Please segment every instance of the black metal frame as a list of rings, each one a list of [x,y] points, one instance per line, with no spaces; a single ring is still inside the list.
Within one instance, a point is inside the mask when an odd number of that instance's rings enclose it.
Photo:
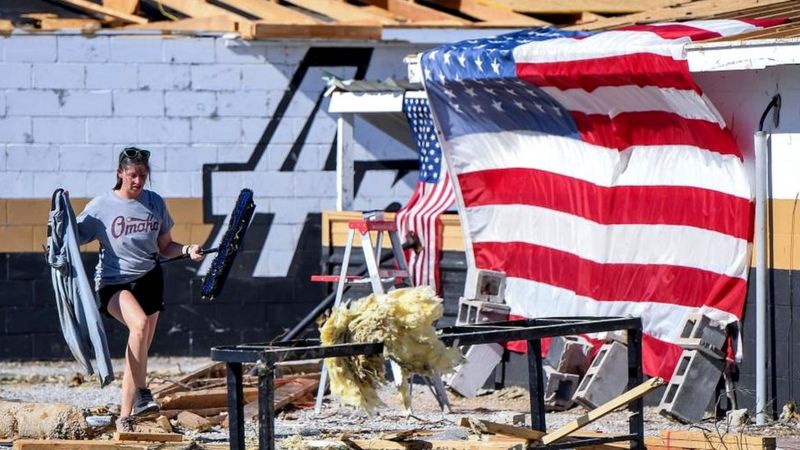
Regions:
[[[627,330],[628,348],[628,390],[642,383],[642,327],[640,318],[576,317],[530,319],[451,327],[439,329],[440,339],[445,345],[456,346],[495,343],[523,340],[528,344],[528,363],[532,426],[533,430],[546,431],[541,346],[541,338],[620,330]],[[259,450],[274,450],[274,367],[278,362],[308,359],[380,354],[383,352],[383,343],[355,344],[342,344],[322,347],[317,340],[301,340],[276,343],[248,344],[215,347],[210,350],[213,361],[221,361],[227,363],[227,374],[230,444],[231,450],[245,450],[244,436],[242,363],[256,363],[258,368],[259,434]],[[629,435],[591,438],[575,438],[570,442],[538,446],[537,449],[558,449],[620,441],[630,441],[630,450],[644,450],[643,400],[640,398],[629,403]]]

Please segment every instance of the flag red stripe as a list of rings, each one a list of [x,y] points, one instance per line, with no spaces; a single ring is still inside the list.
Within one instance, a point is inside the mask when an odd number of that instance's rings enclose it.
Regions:
[[[718,232],[746,240],[751,236],[750,223],[740,219],[750,216],[752,206],[750,200],[707,189],[683,186],[624,186],[604,187],[582,180],[546,171],[522,168],[511,168],[462,173],[458,177],[466,207],[519,204],[543,207],[582,217],[600,224],[657,224],[692,226]]]
[[[553,86],[563,90],[577,88],[583,89],[590,92],[599,87],[635,85],[692,90],[702,93],[699,87],[689,75],[687,61],[677,61],[671,57],[648,53],[636,53],[626,55],[569,61],[540,63],[517,62],[516,66],[517,76],[539,87]]]
[[[684,37],[688,37],[693,41],[704,40],[723,36],[722,34],[705,29],[693,27],[689,25],[677,24],[670,24],[668,25],[634,25],[622,28],[621,30],[628,31],[638,31],[651,32],[665,39],[676,39]]]
[[[742,160],[742,156],[730,132],[722,128],[718,124],[702,120],[687,119],[672,113],[660,111],[621,113],[612,118],[606,115],[594,114],[589,115],[573,111],[571,114],[574,119],[584,141],[596,145],[623,150],[632,146],[677,145],[694,146],[725,155],[734,155]]]
[[[498,242],[476,242],[473,246],[477,268],[504,271],[508,276],[530,280],[569,290],[578,295],[600,301],[634,301],[673,304],[688,307],[699,307],[707,305],[740,317],[743,305],[741,301],[746,292],[747,284],[745,280],[699,269],[677,266],[650,264],[604,264],[585,259],[573,254],[533,244],[517,242],[504,243]]]
[[[777,18],[744,18],[736,19],[742,22],[748,23],[755,26],[765,28],[779,25],[784,24],[789,22],[789,18],[785,17],[781,17]]]

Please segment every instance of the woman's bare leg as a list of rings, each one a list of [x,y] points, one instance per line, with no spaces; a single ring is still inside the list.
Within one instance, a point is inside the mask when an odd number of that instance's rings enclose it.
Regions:
[[[130,291],[124,290],[115,294],[110,300],[107,308],[109,313],[128,328],[129,334],[126,351],[126,362],[122,385],[122,392],[120,417],[128,416],[132,413],[134,395],[137,388],[142,388],[146,386],[147,351],[152,337],[149,329],[147,317],[136,299]]]

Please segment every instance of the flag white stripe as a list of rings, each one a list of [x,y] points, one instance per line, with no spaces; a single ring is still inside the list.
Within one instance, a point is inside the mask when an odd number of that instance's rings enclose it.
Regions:
[[[542,283],[521,278],[509,277],[506,281],[506,300],[513,314],[531,318],[570,316],[628,316],[641,317],[644,332],[649,335],[668,342],[675,342],[680,335],[682,322],[688,314],[699,312],[725,324],[739,320],[732,314],[706,306],[699,308],[664,303],[620,301],[599,301],[583,296],[576,295],[573,291]]]
[[[582,39],[566,38],[559,38],[522,44],[513,49],[514,60],[518,63],[548,63],[590,60],[607,57],[621,56],[645,53],[671,57],[677,60],[685,59],[682,50],[682,46],[675,43],[690,43],[690,38],[670,39],[665,39],[653,33],[638,31],[608,31],[601,33],[595,34]]]
[[[752,24],[738,20],[715,19],[713,20],[699,20],[678,24],[685,26],[704,30],[720,34],[724,36],[743,33],[762,28]],[[655,23],[649,25],[658,26],[662,26],[677,25],[674,23],[665,23]]]
[[[474,243],[489,242],[520,242],[537,245],[569,253],[599,263],[638,264],[655,264],[688,267],[745,279],[749,268],[748,242],[721,233],[688,226],[664,225],[604,225],[570,214],[541,207],[525,205],[492,205],[466,208]]]
[[[556,87],[543,87],[542,89],[568,110],[589,114],[602,114],[613,118],[622,113],[659,111],[673,113],[686,119],[701,120],[717,123],[721,127],[725,126],[724,120],[715,109],[708,108],[709,102],[705,97],[692,90],[686,90],[671,88],[661,88],[653,86],[643,86],[627,85],[599,87],[590,92],[583,89],[572,89],[562,90]]]
[[[747,199],[752,198],[743,163],[735,155],[724,155],[691,146],[637,146],[621,151],[591,144],[580,140],[531,132],[510,131],[512,132],[478,133],[458,137],[449,141],[452,151],[447,155],[457,174],[488,170],[512,168],[526,168],[540,170],[586,181],[602,187],[621,186],[686,186],[712,190]],[[503,148],[502,153],[490,149]]]

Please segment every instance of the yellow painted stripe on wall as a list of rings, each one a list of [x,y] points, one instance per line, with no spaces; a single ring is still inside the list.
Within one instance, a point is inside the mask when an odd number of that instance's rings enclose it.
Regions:
[[[50,203],[50,199],[0,199],[0,252],[43,252],[42,246],[46,243],[46,230]],[[179,242],[203,243],[207,240],[212,229],[212,225],[203,223],[202,216],[202,201],[198,199],[181,199],[165,199],[169,210],[176,224],[172,231],[173,238]],[[71,198],[71,203],[77,215],[81,212],[90,199],[82,198]],[[81,248],[85,251],[97,251],[99,245],[95,242]]]

